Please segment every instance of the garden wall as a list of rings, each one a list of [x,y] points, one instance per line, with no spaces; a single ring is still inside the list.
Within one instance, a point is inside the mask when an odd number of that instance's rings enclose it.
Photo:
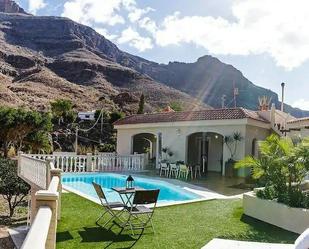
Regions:
[[[278,202],[270,200],[261,199],[256,197],[254,192],[250,192],[243,195],[243,202],[244,214],[265,222],[269,223],[287,230],[300,234],[309,227],[309,209],[296,208],[292,208]]]

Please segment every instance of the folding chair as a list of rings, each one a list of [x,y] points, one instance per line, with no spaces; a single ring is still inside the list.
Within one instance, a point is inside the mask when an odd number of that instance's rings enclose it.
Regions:
[[[147,227],[148,223],[150,223],[153,231],[154,233],[154,227],[152,221],[152,219],[156,206],[160,190],[158,189],[156,190],[137,190],[134,197],[133,202],[131,207],[126,207],[126,211],[128,212],[129,216],[127,220],[127,221],[120,225],[123,229],[122,230],[129,226],[132,232],[132,235],[134,235],[134,231],[132,230],[139,229],[143,229],[143,230]],[[152,206],[154,207],[150,208],[143,205],[149,205],[150,204],[154,205]]]
[[[160,175],[161,177],[163,170],[166,177],[167,176],[169,175],[169,167],[167,163],[161,163],[160,166]]]
[[[101,216],[97,218],[96,223],[97,225],[99,221],[99,220],[103,218],[103,216],[107,213],[111,215],[111,216],[103,225],[104,228],[109,222],[118,217],[118,219],[125,210],[126,207],[127,206],[120,202],[108,202],[102,188],[99,184],[97,184],[94,182],[92,182],[93,185],[98,197],[99,197],[101,204],[101,205],[105,211],[103,212]],[[123,208],[120,210],[115,210],[115,208]]]

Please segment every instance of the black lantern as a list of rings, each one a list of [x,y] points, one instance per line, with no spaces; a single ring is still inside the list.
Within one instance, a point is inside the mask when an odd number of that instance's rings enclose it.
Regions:
[[[126,188],[129,189],[133,189],[134,187],[134,180],[132,176],[130,175],[129,175],[126,181]]]

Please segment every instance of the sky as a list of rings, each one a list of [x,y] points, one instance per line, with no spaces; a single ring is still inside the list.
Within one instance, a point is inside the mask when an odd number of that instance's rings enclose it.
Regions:
[[[225,63],[231,64],[238,69],[251,81],[255,84],[276,91],[280,96],[282,82],[286,82],[286,103],[309,111],[309,0],[162,0],[16,0],[24,9],[36,15],[50,15],[68,17],[80,23],[90,26],[117,45],[121,49],[125,51],[159,63],[166,63],[170,61],[193,62],[202,56],[208,54],[216,57]]]

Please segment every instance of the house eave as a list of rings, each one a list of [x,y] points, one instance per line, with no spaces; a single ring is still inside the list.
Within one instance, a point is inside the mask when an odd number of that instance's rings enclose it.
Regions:
[[[168,127],[177,127],[198,126],[216,126],[237,125],[251,125],[263,128],[270,129],[270,123],[263,122],[261,121],[248,118],[243,118],[245,119],[235,119],[205,120],[187,121],[165,122],[146,123],[128,124],[115,125],[114,128],[117,130],[126,129],[147,128]]]

